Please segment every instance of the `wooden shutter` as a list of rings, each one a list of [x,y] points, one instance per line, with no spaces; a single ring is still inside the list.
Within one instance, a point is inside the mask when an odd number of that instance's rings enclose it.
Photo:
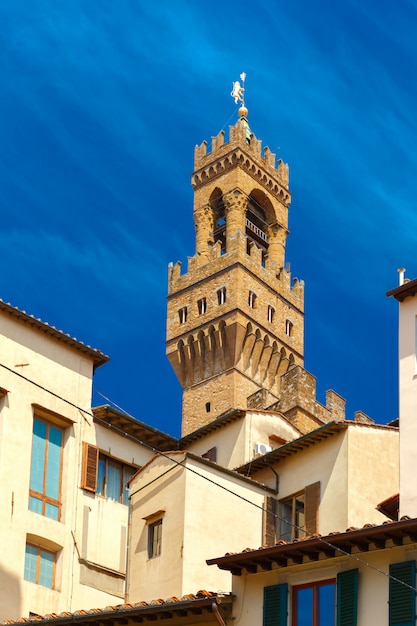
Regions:
[[[264,508],[263,515],[263,545],[270,546],[275,545],[276,541],[276,527],[277,519],[276,515],[277,505],[277,500],[273,497],[269,496],[265,496]]]
[[[305,530],[309,533],[318,533],[318,516],[320,500],[320,482],[317,482],[305,487]]]
[[[287,583],[265,587],[264,590],[263,621],[263,626],[286,626],[287,622],[287,609],[288,587]]]
[[[354,569],[339,573],[337,576],[337,596],[336,619],[336,626],[357,626],[357,607],[358,585],[358,569]]]
[[[97,446],[83,442],[82,474],[81,479],[81,488],[91,491],[95,493],[96,491],[97,474],[99,450]]]
[[[390,576],[389,585],[389,626],[415,626],[416,613],[415,602],[416,604],[415,583],[415,561],[407,561],[390,565],[389,572]],[[406,583],[407,587],[398,581]]]

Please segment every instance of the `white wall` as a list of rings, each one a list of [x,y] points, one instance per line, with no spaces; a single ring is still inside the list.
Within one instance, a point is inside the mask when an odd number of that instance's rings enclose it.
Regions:
[[[415,477],[417,473],[417,456],[416,452],[417,432],[417,381],[416,348],[417,297],[408,297],[400,304],[399,321],[399,400],[400,436],[400,516],[407,515],[411,517],[417,517],[417,491],[415,487]]]

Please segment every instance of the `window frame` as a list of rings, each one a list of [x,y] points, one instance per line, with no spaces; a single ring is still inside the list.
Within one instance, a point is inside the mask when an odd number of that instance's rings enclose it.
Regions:
[[[249,290],[248,299],[248,306],[253,309],[257,308],[256,307],[257,296],[255,292],[251,290]]]
[[[306,534],[305,522],[306,516],[305,489],[279,501],[278,506],[278,514],[279,532],[277,532],[277,536],[281,539],[292,542],[296,539],[304,538]],[[302,495],[302,502],[303,506],[302,510],[303,520],[302,526],[297,516],[302,512],[297,510],[297,502],[299,502]],[[291,521],[285,521],[283,509],[285,507],[291,508]],[[283,532],[283,524],[286,524],[290,526],[291,537],[287,538],[288,532]]]
[[[287,522],[291,527],[291,538],[286,538],[287,541],[294,541],[294,539],[305,537],[318,532],[318,519],[320,506],[321,488],[321,482],[317,481],[294,493],[278,501],[278,511],[276,531],[276,538],[281,539],[287,534],[282,532],[283,516],[282,506],[289,503],[291,501],[293,506],[292,510],[291,521]],[[294,504],[296,500],[302,493],[304,496],[304,526],[302,526],[296,521],[295,516]],[[295,529],[296,525],[300,529]]]
[[[311,626],[320,626],[319,619],[319,588],[329,585],[333,585],[333,609],[334,619],[333,626],[336,626],[336,610],[337,588],[337,579],[335,578],[326,579],[293,586],[291,596],[291,626],[299,626],[298,621],[298,608],[299,604],[297,601],[299,591],[306,589],[312,589],[313,593],[312,602],[312,617]]]
[[[109,455],[99,451],[97,461],[96,494],[118,503],[128,506],[129,502],[129,493],[126,485],[129,480],[137,470],[137,468],[131,465],[118,460]],[[120,471],[119,494],[118,499],[108,494],[109,476],[109,467]],[[102,486],[100,484],[100,464],[105,463],[105,471]],[[130,476],[126,476],[126,470],[131,470]]]
[[[225,285],[217,290],[218,305],[220,306],[226,303],[227,291]]]
[[[56,589],[56,574],[57,556],[57,552],[48,549],[43,546],[34,544],[27,540],[25,547],[24,580],[50,589]],[[52,561],[51,584],[46,585],[41,582],[42,576],[42,554],[48,555],[52,556]],[[37,552],[36,553],[36,563],[35,580],[27,576],[27,572],[30,571],[28,557],[28,547]]]
[[[188,311],[187,306],[183,306],[178,310],[179,322],[181,324],[185,324],[187,321]]]
[[[152,559],[161,556],[162,552],[162,533],[163,517],[158,518],[148,522],[148,559]]]
[[[206,297],[203,297],[198,300],[197,301],[197,306],[199,315],[202,315],[206,313],[207,311],[207,301]]]
[[[31,458],[30,478],[29,487],[29,498],[28,507],[30,511],[40,514],[56,521],[61,521],[62,499],[62,476],[63,462],[64,440],[64,428],[62,425],[44,418],[35,413],[33,417],[32,437]],[[60,433],[58,483],[57,488],[58,494],[58,498],[53,497],[47,493],[48,489],[48,466],[50,459],[49,455],[51,443],[50,437],[51,427]],[[35,445],[35,425],[36,421],[40,424],[44,424],[46,428],[43,453],[43,465],[42,492],[33,488],[33,484],[36,480],[37,476],[35,474],[36,470],[35,465],[36,461],[34,457]],[[57,512],[56,517],[48,514],[48,504],[56,508]],[[36,510],[32,505],[32,499],[41,503],[41,511]]]

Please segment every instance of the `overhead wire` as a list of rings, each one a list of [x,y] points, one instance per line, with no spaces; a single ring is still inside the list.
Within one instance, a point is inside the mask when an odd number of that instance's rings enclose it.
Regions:
[[[150,444],[135,437],[136,441],[141,445],[177,465],[178,465],[226,492],[259,509],[264,513],[272,514],[277,521],[284,521],[282,517],[275,513],[269,511],[262,505],[258,504],[212,479],[192,468],[183,464],[183,460],[179,461],[173,458],[169,454],[159,450]],[[288,522],[295,530],[302,532],[313,537],[329,548],[336,551],[375,571],[417,593],[417,588],[394,576],[388,572],[386,572],[365,560],[333,544],[319,535],[310,532],[292,522]],[[58,399],[78,410],[83,414],[87,415],[93,418],[96,417],[92,411],[83,408],[44,386],[36,382],[19,372],[0,362],[0,366],[11,373],[28,382]],[[118,406],[100,392],[96,392],[115,406]],[[136,419],[126,411],[120,409],[126,416]],[[122,430],[114,427],[112,428],[123,434]],[[260,483],[257,484],[262,487]]]

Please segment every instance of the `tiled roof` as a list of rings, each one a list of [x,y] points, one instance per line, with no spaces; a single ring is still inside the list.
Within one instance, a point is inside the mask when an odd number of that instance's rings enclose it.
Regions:
[[[19,320],[48,335],[87,355],[93,360],[95,368],[109,361],[109,357],[97,349],[91,347],[51,325],[23,311],[0,299],[0,310]]]
[[[386,294],[388,297],[393,296],[401,303],[405,298],[414,296],[417,292],[417,279],[413,279],[413,280],[405,282],[401,285],[387,292]]]
[[[179,598],[173,597],[166,599],[158,599],[147,602],[143,601],[106,607],[102,609],[94,608],[72,612],[52,613],[47,615],[0,622],[0,626],[30,624],[52,624],[56,626],[72,623],[103,623],[107,621],[118,624],[117,619],[123,620],[119,623],[125,623],[126,619],[131,618],[139,622],[145,618],[155,620],[163,619],[164,623],[171,618],[181,615],[183,624],[187,621],[186,617],[190,616],[192,622],[196,620],[196,615],[205,611],[211,613],[213,601],[222,611],[230,611],[233,599],[232,594],[220,594],[202,590],[194,594],[185,595]]]
[[[117,430],[122,431],[124,436],[128,434],[136,440],[140,441],[160,451],[168,451],[178,447],[178,439],[167,434],[149,425],[144,423],[125,413],[107,405],[92,408],[96,423],[100,423],[104,422],[103,426]]]
[[[220,429],[235,421],[244,417],[249,413],[251,414],[270,415],[277,416],[289,424],[295,430],[301,434],[301,431],[293,424],[288,419],[284,414],[279,411],[274,411],[255,409],[241,409],[235,408],[228,410],[211,422],[186,435],[180,439],[180,446],[185,448],[191,443],[203,437],[212,432]]]
[[[235,471],[246,476],[250,476],[267,467],[273,463],[283,459],[315,444],[351,427],[379,429],[395,431],[399,431],[396,427],[388,425],[371,424],[354,421],[342,420],[344,421],[332,421],[306,434],[283,445],[262,456],[256,458],[241,466],[236,468]]]
[[[263,570],[272,570],[272,565],[283,568],[293,565],[319,561],[351,554],[355,552],[365,552],[372,549],[383,549],[393,546],[409,545],[417,542],[417,519],[404,518],[398,522],[385,521],[382,525],[367,524],[361,528],[350,528],[343,532],[334,532],[324,536],[317,534],[290,542],[280,541],[273,546],[256,549],[248,549],[236,554],[229,553],[222,557],[207,560],[208,565],[216,565],[221,569],[230,571],[233,575],[240,575],[244,569],[249,573],[256,573]]]
[[[240,481],[260,489],[265,492],[275,493],[275,489],[261,483],[249,477],[244,476],[231,469],[225,467],[191,452],[187,450],[172,450],[174,451],[158,452],[142,466],[138,469],[136,473],[131,476],[127,483],[128,484],[132,483],[137,476],[144,473],[153,462],[160,457],[172,459],[170,457],[182,455],[183,459],[179,461],[175,461],[179,467],[180,466],[184,467],[184,461],[190,459],[200,464],[208,466],[221,473],[226,474]]]

